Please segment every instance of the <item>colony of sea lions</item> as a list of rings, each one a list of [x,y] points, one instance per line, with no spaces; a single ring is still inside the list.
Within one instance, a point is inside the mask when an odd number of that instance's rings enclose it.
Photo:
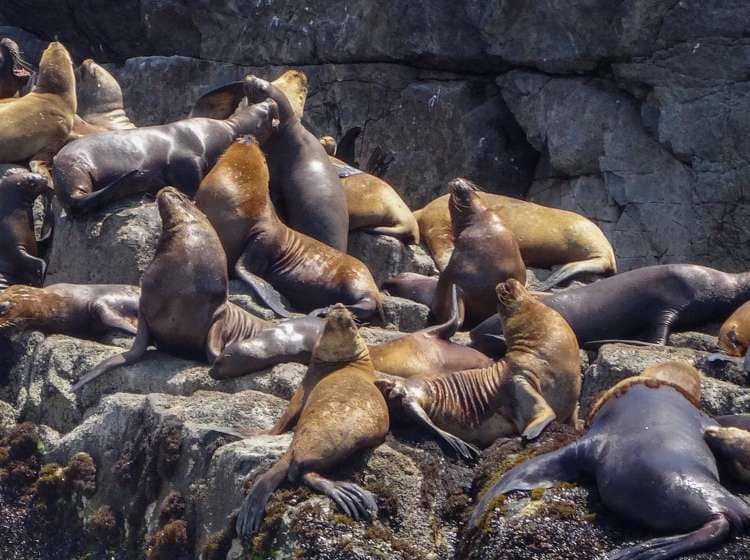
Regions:
[[[20,46],[0,39],[0,336],[30,330],[97,340],[114,330],[134,337],[130,348],[81,373],[71,387],[74,392],[143,358],[148,348],[208,364],[208,373],[215,381],[249,375],[287,361],[307,364],[307,371],[283,415],[266,435],[295,431],[290,446],[273,466],[255,479],[236,516],[236,533],[246,540],[261,529],[268,500],[284,479],[302,483],[329,497],[346,516],[365,521],[377,516],[376,496],[361,485],[335,480],[329,472],[361,450],[381,445],[395,420],[440,442],[459,460],[474,463],[483,449],[504,438],[538,439],[554,420],[582,431],[578,413],[582,382],[581,348],[611,342],[665,345],[673,331],[724,321],[718,336],[719,359],[741,360],[750,345],[750,273],[728,273],[695,264],[659,264],[618,273],[614,249],[596,223],[578,214],[484,191],[465,177],[445,181],[446,194],[413,212],[402,197],[409,189],[357,168],[356,137],[366,134],[363,127],[351,127],[341,142],[312,130],[303,117],[309,86],[306,74],[292,68],[271,80],[252,75],[227,84],[209,84],[185,119],[141,128],[131,121],[121,85],[107,69],[89,58],[76,67],[63,44],[51,42],[36,68],[25,60]],[[596,483],[606,508],[626,519],[669,535],[611,552],[611,560],[670,558],[720,544],[750,523],[750,507],[718,480],[718,465],[750,484],[750,415],[712,417],[700,408],[701,374],[685,362],[664,362],[607,388],[591,407],[587,428],[574,443],[516,466],[480,495],[466,526],[468,533],[479,529],[502,495],[588,477]],[[70,221],[144,191],[155,196],[162,227],[155,255],[138,285],[45,284],[44,247],[55,236],[46,211],[40,238],[32,207],[40,197],[46,210],[54,197]],[[379,286],[366,263],[346,253],[351,230],[393,237],[408,245],[423,242],[436,262],[439,276],[398,273]],[[425,328],[378,344],[365,344],[357,320],[386,326],[383,304],[385,292],[427,304],[431,322]],[[263,319],[229,301],[229,278],[241,280],[280,320]],[[527,267],[555,268],[535,291],[526,287]],[[243,437],[255,437],[240,426],[211,426],[213,430]],[[455,338],[458,330],[472,328],[470,346]],[[369,159],[382,159],[388,148],[376,148]],[[588,285],[566,286],[582,278]]]

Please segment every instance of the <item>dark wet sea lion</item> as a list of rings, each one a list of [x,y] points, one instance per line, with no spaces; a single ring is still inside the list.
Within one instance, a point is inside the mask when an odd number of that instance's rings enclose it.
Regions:
[[[577,480],[585,476],[595,480],[602,501],[609,509],[631,521],[655,530],[678,535],[653,539],[637,545],[612,552],[606,557],[611,560],[651,560],[672,558],[723,543],[731,533],[745,530],[750,522],[750,506],[723,487],[719,481],[716,457],[709,447],[721,452],[731,451],[732,440],[722,438],[719,424],[701,411],[698,403],[700,382],[698,373],[689,365],[669,363],[648,369],[640,376],[621,381],[599,401],[587,431],[580,439],[556,451],[536,457],[512,469],[482,496],[469,520],[469,527],[475,529],[480,526],[493,500],[512,491],[552,487],[556,482]],[[745,432],[744,442],[750,441],[750,432]],[[720,448],[714,437],[727,444]]]
[[[212,362],[220,355],[224,347],[259,333],[268,323],[251,315],[237,306],[227,301],[228,282],[226,260],[220,241],[207,218],[182,192],[167,186],[158,193],[157,201],[162,222],[162,230],[154,258],[142,276],[136,338],[130,350],[103,361],[73,386],[74,392],[110,369],[135,362],[142,357],[151,342],[159,349],[181,357]]]
[[[375,372],[365,344],[359,335],[351,314],[342,306],[337,305],[329,312],[323,332],[314,350],[311,363],[301,384],[283,415],[269,433],[280,434],[295,429],[292,442],[288,450],[275,465],[257,479],[243,502],[237,517],[236,530],[240,537],[248,538],[260,529],[268,499],[285,477],[294,482],[300,480],[312,488],[331,497],[341,510],[355,519],[373,517],[378,510],[373,494],[355,484],[330,480],[319,474],[346,460],[357,451],[376,446],[383,442],[389,428],[389,418],[387,404],[374,384]]]
[[[480,193],[486,204],[498,213],[503,221],[516,237],[523,260],[528,267],[545,268],[562,265],[557,271],[548,278],[540,290],[544,290],[582,273],[609,275],[616,272],[615,256],[611,245],[603,233],[593,222],[576,213],[544,206],[506,196],[487,193]],[[416,213],[422,240],[427,246],[441,271],[447,266],[454,244],[448,205],[448,194],[434,200]]]
[[[435,276],[426,276],[418,273],[406,272],[392,277],[383,283],[381,287],[382,291],[392,296],[399,297],[412,300],[425,305],[431,308],[437,287],[439,277]]]
[[[38,174],[11,170],[0,178],[0,290],[12,284],[27,284],[38,286],[43,284],[47,264],[39,256],[37,241],[34,228],[33,205],[37,197],[42,196],[50,197],[52,193],[51,187],[45,178]]]
[[[77,77],[78,115],[87,123],[93,127],[98,127],[104,130],[117,130],[131,129],[136,128],[125,112],[122,90],[116,79],[106,70],[91,59],[85,59],[76,71]]]
[[[750,299],[750,273],[732,274],[701,266],[686,264],[671,264],[650,266],[626,272],[580,287],[565,290],[543,297],[542,302],[560,313],[572,327],[581,345],[594,341],[614,339],[638,339],[664,345],[673,329],[689,329],[709,322],[723,320],[737,307]],[[496,337],[501,334],[499,317],[493,316],[474,329],[471,334],[474,347],[491,355],[501,349]]]
[[[221,121],[207,118],[187,119],[164,125],[125,130],[116,130],[90,135],[68,144],[54,157],[54,181],[56,193],[63,206],[73,214],[81,214],[104,206],[111,201],[136,193],[154,190],[166,185],[174,185],[192,197],[204,175],[213,167],[219,157],[237,136],[250,133],[261,139],[269,137],[275,121],[276,106],[273,101],[267,100],[236,112],[231,118]]]
[[[247,282],[269,306],[282,316],[289,316],[289,311],[263,286],[258,286],[255,277],[261,277],[289,300],[294,308],[305,312],[343,302],[361,318],[365,318],[380,310],[381,297],[371,273],[362,262],[287,226],[279,219],[269,196],[269,176],[263,153],[255,140],[248,138],[233,143],[202,182],[195,198],[197,206],[205,212],[218,234],[226,251],[229,263],[239,278]]]
[[[24,59],[20,48],[16,42],[9,38],[4,38],[0,40],[0,99],[9,98],[16,96],[28,82],[34,70]]]
[[[136,334],[140,290],[136,286],[122,285],[92,285],[54,284],[43,288],[39,288],[23,285],[14,285],[0,293],[0,333],[36,330],[49,334],[61,334],[82,338],[97,339],[110,330],[120,330],[132,335]]]
[[[269,97],[278,103],[280,126],[263,146],[268,159],[271,178],[271,196],[279,214],[288,226],[345,253],[347,249],[349,223],[346,196],[340,180],[323,147],[315,136],[304,127],[283,91],[275,85],[254,76],[245,77],[245,89],[248,100],[253,103]]]
[[[73,65],[69,53],[59,42],[52,42],[43,53],[39,68],[38,81],[30,93],[19,98],[5,99],[0,105],[0,162],[11,163],[19,163],[30,159],[32,171],[48,174],[47,165],[66,140],[72,127],[77,105]]]
[[[395,237],[408,244],[419,244],[419,230],[418,225],[411,211],[395,189],[381,179],[350,166],[334,156],[330,151],[330,141],[336,142],[330,137],[322,137],[320,141],[329,154],[330,160],[336,169],[346,194],[349,222],[349,231],[362,230],[371,233]]]
[[[460,178],[449,182],[450,194],[449,204],[454,240],[454,249],[447,265],[440,274],[431,308],[434,317],[441,322],[450,314],[452,285],[459,287],[459,301],[462,305],[461,324],[473,326],[495,313],[497,297],[495,291],[496,285],[512,277],[525,285],[526,281],[526,269],[515,238],[498,214],[486,205],[472,183]]]
[[[508,350],[504,358],[486,368],[461,371],[431,379],[415,378],[400,380],[394,378],[379,380],[378,384],[394,406],[411,420],[428,429],[458,454],[467,459],[475,458],[479,452],[466,442],[487,447],[499,437],[520,435],[527,439],[535,439],[554,419],[577,426],[577,406],[581,385],[579,348],[574,334],[563,318],[556,312],[538,301],[515,278],[497,285],[498,311],[503,317],[504,334],[508,343]]]

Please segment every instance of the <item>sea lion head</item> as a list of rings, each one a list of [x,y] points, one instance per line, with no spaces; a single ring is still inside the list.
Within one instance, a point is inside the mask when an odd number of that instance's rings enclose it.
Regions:
[[[307,77],[303,72],[296,70],[287,70],[272,82],[276,86],[285,94],[293,108],[295,114],[300,120],[304,112],[304,107],[308,92],[308,82]]]
[[[319,139],[324,148],[326,152],[329,156],[335,156],[337,147],[337,143],[335,139],[331,136],[327,135],[328,136],[323,136]]]
[[[740,319],[733,314],[721,327],[718,338],[718,344],[727,354],[738,357],[745,356],[750,346],[750,333],[743,329]]]
[[[184,194],[174,187],[169,186],[161,189],[157,196],[157,203],[163,226],[163,231],[179,226],[188,221],[194,221],[196,208],[190,199]]]
[[[23,81],[22,86],[30,77],[34,70],[32,66],[23,58],[20,48],[16,42],[9,38],[3,38],[0,42],[0,69],[9,69],[16,78]]]
[[[696,403],[700,402],[701,388],[701,377],[699,372],[691,365],[687,363],[678,361],[667,361],[647,368],[641,373],[640,377],[664,382],[676,387],[692,401]]]
[[[115,78],[106,70],[91,59],[85,59],[76,71],[78,100],[80,112],[83,114],[92,109],[100,113],[123,108],[123,97],[121,87]]]
[[[524,302],[535,299],[518,280],[512,278],[500,283],[496,287],[496,293],[498,300],[498,312],[501,318],[506,317],[514,313],[520,306]]]
[[[313,351],[313,359],[317,362],[351,362],[368,355],[368,349],[360,335],[352,313],[342,304],[337,304],[330,309],[327,315],[323,331],[318,340]]]
[[[454,236],[457,237],[460,233],[468,224],[472,216],[485,209],[484,205],[478,194],[480,189],[472,182],[464,178],[455,178],[448,183],[450,195],[449,202],[449,208]]]
[[[34,293],[39,290],[33,287],[19,284],[10,286],[5,290],[0,293],[0,332],[5,333],[20,331],[34,318],[34,312],[38,298]]]
[[[65,97],[71,100],[75,111],[76,105],[75,74],[71,57],[66,48],[60,42],[51,42],[43,54],[40,62],[38,79],[33,91],[37,93],[50,93]]]
[[[0,178],[0,185],[4,188],[12,188],[24,199],[30,203],[40,195],[45,194],[51,195],[53,190],[48,180],[42,175],[25,171],[17,172],[14,171]]]

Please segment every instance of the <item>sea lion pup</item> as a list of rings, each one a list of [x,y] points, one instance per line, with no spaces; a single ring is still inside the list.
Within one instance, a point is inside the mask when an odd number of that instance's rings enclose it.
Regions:
[[[469,527],[476,530],[484,519],[488,508],[495,498],[512,491],[552,487],[556,482],[577,480],[584,476],[594,478],[603,503],[615,513],[649,528],[667,533],[683,533],[676,536],[657,538],[635,546],[614,551],[606,557],[611,560],[647,560],[672,558],[723,543],[731,532],[744,530],[750,521],[750,506],[721,486],[717,470],[717,459],[706,444],[721,433],[718,423],[700,410],[700,376],[690,365],[671,362],[647,369],[639,376],[623,380],[605,394],[593,408],[587,432],[578,440],[556,451],[536,457],[512,469],[481,497],[469,520]],[[730,448],[732,441],[725,439],[726,448]],[[745,432],[745,442],[750,438],[750,432]]]
[[[451,286],[455,284],[459,289],[460,301],[462,305],[461,322],[473,326],[492,315],[496,306],[495,285],[513,277],[525,286],[526,280],[526,270],[514,235],[504,224],[498,213],[489,208],[480,197],[474,184],[459,178],[449,182],[450,195],[449,204],[455,246],[448,264],[440,275],[431,309],[438,321],[444,321],[450,313]]]
[[[0,291],[12,284],[26,284],[42,286],[46,270],[46,262],[39,257],[38,246],[34,228],[33,204],[37,197],[44,196],[48,199],[52,196],[52,190],[47,180],[39,174],[19,171],[12,169],[0,178]]]
[[[266,81],[251,75],[245,78],[245,90],[248,101],[255,102],[269,97],[278,103],[280,126],[263,145],[268,161],[271,178],[271,195],[275,206],[288,226],[345,253],[347,248],[349,222],[346,196],[338,175],[319,140],[303,126],[287,97],[280,88]]]
[[[182,192],[167,186],[158,193],[157,201],[162,223],[162,230],[154,258],[142,276],[136,338],[130,350],[103,361],[74,385],[71,390],[77,391],[94,379],[113,368],[133,363],[142,357],[149,343],[154,343],[160,350],[189,359],[214,361],[226,345],[255,335],[269,324],[227,301],[228,282],[226,260],[220,241],[207,218]]]
[[[392,378],[379,380],[378,384],[388,399],[410,419],[428,429],[456,453],[469,461],[477,456],[479,451],[467,442],[486,447],[498,438],[519,435],[526,439],[535,439],[554,419],[577,426],[577,405],[581,384],[579,349],[574,333],[559,314],[538,301],[514,278],[497,285],[498,311],[503,319],[503,328],[509,349],[504,358],[486,368],[461,371],[432,379],[414,378],[403,380]]]
[[[328,135],[319,139],[329,155],[330,160],[336,169],[345,192],[349,217],[349,231],[360,230],[376,234],[392,236],[408,244],[419,244],[419,230],[418,225],[411,211],[393,187],[381,179],[353,167],[336,158],[330,150],[332,145],[335,152],[335,140]]]
[[[94,127],[99,127],[104,130],[119,130],[136,128],[124,110],[123,93],[117,80],[106,70],[91,59],[85,59],[76,71],[77,79],[78,114],[85,122]]]
[[[277,463],[255,481],[249,493],[243,501],[237,517],[236,530],[240,537],[248,538],[258,531],[265,513],[264,509],[271,495],[286,477],[293,482],[300,480],[309,486],[333,499],[339,508],[354,519],[369,518],[376,514],[377,507],[373,494],[352,483],[338,482],[325,478],[319,472],[329,470],[359,450],[376,446],[383,442],[389,428],[388,408],[383,397],[374,384],[375,374],[366,346],[359,335],[352,316],[342,305],[336,305],[328,315],[323,332],[314,349],[311,363],[301,384],[283,415],[271,430],[270,434],[279,434],[295,429],[290,447]]]
[[[307,312],[342,302],[360,318],[366,318],[381,309],[381,297],[371,273],[361,261],[285,225],[277,215],[269,195],[269,176],[262,150],[253,138],[243,138],[233,143],[201,183],[195,198],[196,204],[206,214],[216,230],[226,251],[228,262],[238,277],[250,285],[268,306],[282,316],[290,316],[279,297],[270,293],[267,287],[258,284],[256,277],[262,278],[288,299],[294,308]]]
[[[703,266],[688,264],[670,264],[649,266],[621,273],[587,285],[546,295],[541,299],[545,304],[559,312],[571,326],[582,346],[612,340],[634,339],[662,345],[666,343],[673,328],[688,329],[713,321],[722,321],[740,305],[750,299],[750,273],[726,273]],[[474,347],[490,355],[498,351],[497,338],[501,330],[499,318],[494,315],[472,330],[471,335]]]
[[[613,248],[603,233],[592,221],[576,213],[544,206],[506,196],[481,192],[480,196],[490,209],[494,210],[516,237],[523,260],[527,266],[537,268],[550,268],[557,265],[563,265],[548,278],[539,290],[543,291],[583,273],[610,275],[617,271]],[[448,203],[449,195],[444,195],[434,200],[416,213],[422,237],[440,270],[446,269],[454,246]]]
[[[113,200],[137,193],[151,191],[170,184],[192,196],[204,176],[234,139],[241,134],[252,134],[262,140],[270,135],[276,120],[277,110],[275,102],[269,99],[252,106],[240,109],[229,118],[222,121],[205,118],[187,119],[168,124],[132,129],[107,131],[81,138],[65,146],[54,158],[54,185],[59,200],[71,214],[78,215],[104,206]]]
[[[43,288],[39,288],[23,285],[14,285],[0,293],[0,333],[36,330],[49,334],[62,334],[79,338],[96,339],[111,330],[119,330],[135,336],[137,322],[140,290],[136,286],[122,285],[92,285],[54,284]]]
[[[72,127],[77,106],[73,65],[69,54],[63,45],[57,42],[51,42],[43,54],[40,63],[37,83],[30,93],[22,97],[5,100],[0,106],[0,162],[15,163],[31,159],[31,169],[37,172],[48,173],[47,165],[66,140]]]
[[[11,98],[17,95],[22,88],[27,84],[34,70],[29,63],[24,60],[21,50],[17,43],[9,38],[4,38],[0,40],[0,99]]]

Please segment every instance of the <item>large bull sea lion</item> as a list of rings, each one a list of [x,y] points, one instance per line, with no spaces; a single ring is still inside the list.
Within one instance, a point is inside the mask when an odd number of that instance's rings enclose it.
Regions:
[[[306,312],[343,302],[362,319],[380,310],[381,297],[370,271],[361,261],[285,225],[277,215],[269,195],[269,172],[262,152],[254,138],[244,138],[234,142],[202,182],[195,197],[196,205],[206,214],[216,230],[226,251],[228,262],[238,277],[248,283],[269,306],[282,316],[290,315],[277,296],[270,295],[266,287],[257,285],[256,277],[262,278],[288,299],[295,308]]]
[[[482,446],[488,446],[499,437],[521,435],[528,440],[538,437],[547,425],[555,419],[575,426],[577,422],[577,405],[581,384],[579,348],[574,334],[563,318],[556,312],[538,301],[515,278],[497,286],[498,310],[503,319],[503,328],[509,348],[504,358],[486,368],[461,371],[430,379],[416,377],[404,380],[389,378],[377,381],[391,403],[411,420],[429,430],[464,459],[474,459],[479,453],[469,442]]]
[[[726,542],[730,532],[744,531],[750,523],[750,505],[728,491],[719,481],[717,459],[720,454],[728,454],[750,466],[738,445],[748,450],[750,432],[724,428],[700,410],[700,380],[698,372],[687,364],[667,363],[647,369],[639,376],[623,380],[607,392],[595,405],[587,432],[578,440],[556,451],[536,457],[512,469],[481,497],[469,520],[470,529],[478,529],[494,499],[511,491],[550,487],[558,482],[578,480],[584,476],[595,480],[602,502],[612,511],[633,522],[674,536],[661,537],[609,553],[608,560],[652,560],[673,558]]]
[[[527,266],[537,268],[550,268],[557,265],[563,265],[540,287],[542,291],[582,273],[609,275],[616,272],[615,256],[611,245],[603,233],[593,222],[576,213],[543,206],[506,196],[481,192],[480,195],[488,206],[497,213],[516,237],[523,260]],[[449,195],[444,195],[434,200],[415,213],[420,227],[420,236],[429,249],[439,269],[443,270],[448,264],[454,245],[448,202]]]
[[[607,340],[636,339],[664,345],[673,329],[686,329],[710,322],[723,320],[737,307],[750,299],[750,273],[731,274],[698,265],[684,264],[670,264],[645,267],[618,274],[584,286],[569,289],[541,297],[544,303],[559,312],[572,327],[581,345],[596,341]],[[474,347],[492,356],[503,349],[497,338],[501,330],[499,317],[493,316],[476,327],[471,334]]]
[[[173,185],[192,196],[204,176],[213,166],[219,157],[237,136],[250,133],[263,140],[270,135],[276,120],[277,110],[275,102],[268,100],[239,110],[229,118],[221,121],[207,118],[187,119],[164,125],[104,132],[80,138],[64,147],[54,158],[54,183],[57,196],[65,208],[74,214],[84,213],[104,206],[111,201],[136,193],[150,191],[168,185]]]
[[[372,517],[378,509],[373,494],[352,483],[339,482],[326,478],[320,473],[330,469],[362,449],[373,447],[383,442],[389,428],[389,418],[387,405],[374,383],[375,373],[367,348],[359,334],[351,314],[342,306],[336,305],[328,315],[323,332],[314,349],[311,363],[301,384],[283,415],[269,433],[280,434],[294,429],[292,444],[278,462],[256,480],[241,506],[236,523],[237,534],[247,539],[259,529],[265,513],[265,507],[271,495],[286,477],[293,482],[300,480],[312,488],[329,496],[341,510],[355,519]]]

